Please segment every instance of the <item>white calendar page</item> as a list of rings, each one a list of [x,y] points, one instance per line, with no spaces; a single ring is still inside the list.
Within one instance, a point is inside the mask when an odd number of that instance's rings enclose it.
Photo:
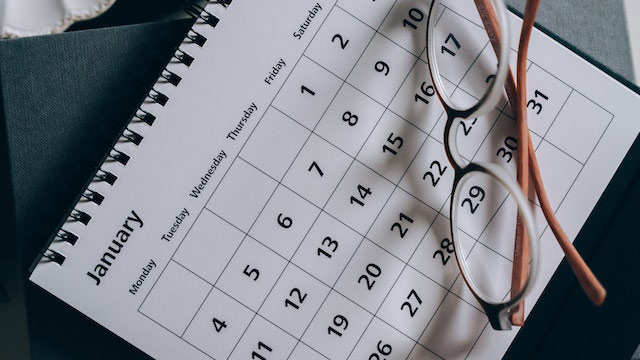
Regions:
[[[207,359],[494,359],[502,356],[518,331],[495,332],[458,274],[448,235],[448,200],[453,174],[442,147],[443,113],[433,93],[424,51],[427,1],[236,1],[224,13],[216,29],[195,25],[209,39],[203,48],[187,43],[180,48],[197,58],[189,68],[175,68],[183,78],[179,88],[156,84],[171,97],[165,106],[145,105],[158,119],[153,126],[131,125],[145,137],[140,146],[125,143],[120,148],[133,156],[127,166],[107,164],[119,177],[113,187],[99,185],[106,198],[101,207],[87,203],[77,206],[94,216],[87,227],[74,223],[64,225],[80,236],[75,246],[54,242],[51,247],[67,256],[62,266],[41,262],[30,279],[153,357]],[[636,116],[640,97],[537,30],[532,37],[528,67],[529,127],[551,202],[570,239],[576,236],[640,130]],[[439,53],[443,75],[457,102],[478,99],[494,66],[491,49],[471,1],[446,1],[439,11],[436,40],[444,43],[446,35],[452,33],[460,46]],[[477,213],[462,210],[462,238],[473,270],[491,264],[490,292],[497,297],[509,296],[515,204],[487,188],[487,199],[477,203]],[[466,121],[457,136],[464,159],[499,163],[515,174],[514,124],[505,101],[484,117]],[[541,272],[525,308],[529,313],[563,256],[536,202],[532,199],[539,231]],[[102,277],[96,269],[112,241],[126,225],[133,229]],[[512,44],[516,46],[521,19],[510,13]]]

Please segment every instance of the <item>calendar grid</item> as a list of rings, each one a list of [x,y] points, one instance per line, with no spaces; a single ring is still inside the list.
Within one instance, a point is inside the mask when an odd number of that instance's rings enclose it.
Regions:
[[[401,330],[397,328],[392,324],[381,318],[377,317],[375,313],[372,313],[361,305],[354,301],[338,290],[333,288],[338,280],[335,281],[334,285],[328,284],[303,268],[292,262],[288,264],[294,267],[298,270],[313,278],[329,288],[333,291],[342,296],[348,301],[352,303],[364,311],[368,312],[372,317],[372,321],[374,317],[401,333],[408,338],[411,338]],[[217,287],[214,284],[208,283],[213,287],[231,298],[252,312],[256,313],[256,315],[273,324],[273,323],[273,322],[259,313],[254,311],[237,299],[223,290]],[[243,233],[247,237],[261,244],[266,247],[267,246],[258,240],[245,233],[245,232],[207,208],[204,208],[209,212],[227,223]],[[363,239],[369,241],[374,246],[378,247],[383,251],[394,257],[400,261],[403,261],[379,245],[373,242],[362,235]],[[475,306],[467,301],[467,300],[452,292],[451,295],[471,306]],[[285,330],[274,324],[276,326],[293,337],[296,337],[294,335],[289,333]],[[409,267],[419,272],[420,271],[409,264],[405,264]],[[280,254],[275,253],[278,256],[285,260],[288,260]],[[435,284],[448,291],[448,289],[437,283]],[[300,342],[313,349],[312,347],[300,340]],[[193,273],[207,283],[208,281],[202,278],[198,275]],[[180,265],[187,270],[191,272],[188,268],[178,263]],[[430,277],[427,275],[421,274],[428,278]],[[178,262],[172,259],[171,261]],[[336,217],[334,219],[339,221]],[[431,280],[435,282],[432,278]]]
[[[386,323],[386,321],[377,317],[377,314],[380,308],[383,306],[384,302],[393,288],[393,287],[408,265],[408,263],[406,262],[402,262],[404,263],[404,267],[403,268],[398,274],[392,286],[389,288],[389,292],[385,295],[383,300],[378,307],[378,308],[371,319],[370,320],[365,329],[362,333],[359,338],[355,343],[350,352],[347,358],[349,358],[357,346],[362,337],[366,332],[367,329],[370,325],[374,318],[377,318],[382,321]],[[395,185],[395,187],[392,193],[387,199],[387,200],[376,217],[376,221],[385,207],[387,202],[388,202],[392,195],[396,190],[399,186],[399,184],[402,179],[402,177],[404,177],[404,173],[403,175],[398,181]],[[390,105],[393,100],[397,94],[400,89],[399,87],[398,89],[394,95],[394,96],[387,106],[385,107],[385,111],[390,111],[389,108]],[[480,52],[477,57],[474,60],[469,68],[465,74],[471,69],[471,66],[473,66],[473,63],[479,58],[480,54]],[[447,295],[445,295],[445,297],[443,297],[441,304],[443,303],[445,299],[449,292],[450,293],[451,293],[450,288],[447,290]],[[436,353],[429,349],[425,346],[421,344],[423,347],[433,353],[434,355],[439,356]],[[458,87],[464,78],[464,75],[460,80],[456,86],[456,89],[458,89]],[[412,163],[418,155],[418,152],[416,152],[416,153],[411,161]],[[429,135],[430,134],[426,134],[428,135],[425,139],[422,145],[420,146],[422,147],[426,141]],[[365,237],[361,242],[361,244],[357,247],[359,248],[364,240],[368,240],[365,235]],[[430,225],[429,228],[432,226],[433,222],[437,221],[435,217],[434,219]],[[410,74],[409,72],[403,81],[403,83]],[[356,250],[351,257],[352,259],[353,257],[357,251],[357,248]],[[357,154],[354,158],[354,161],[357,161]],[[405,173],[408,171],[409,167],[406,168]],[[434,315],[435,317],[435,312],[434,314],[429,321],[430,322],[433,317]],[[375,34],[379,33],[377,29]],[[485,48],[487,46],[488,42],[485,44]],[[417,246],[414,250],[415,253],[415,249],[416,251],[418,247]],[[372,226],[373,228],[373,222],[372,225],[370,226],[370,230]],[[362,146],[360,150],[359,152],[362,151]],[[439,215],[441,211],[438,211],[438,213]],[[416,129],[420,130],[421,131],[420,129],[416,127]],[[332,286],[332,290],[335,291],[335,288],[334,290]],[[309,323],[310,325],[313,320],[312,318],[312,321]],[[445,201],[445,205],[442,206],[446,206],[446,202]],[[350,300],[347,296],[346,298],[349,300]],[[406,123],[410,123],[408,122],[405,120]],[[383,175],[379,174],[377,174],[381,176]],[[339,275],[338,279],[341,277]],[[366,47],[365,50],[362,52],[366,51]],[[419,58],[418,56],[418,60],[420,60]],[[349,77],[347,75],[347,77],[345,79]],[[336,280],[336,284],[337,282],[338,280]],[[418,343],[420,342],[416,342],[416,344]],[[389,326],[390,324],[387,323]],[[351,261],[350,259],[349,263]],[[346,267],[343,270],[344,273],[344,270]],[[450,285],[453,286],[453,285],[454,284]],[[375,219],[374,222],[375,224]],[[427,231],[428,233],[428,228]],[[426,232],[425,235],[426,237]],[[347,265],[348,267],[348,262]],[[326,297],[325,300],[326,302]],[[319,308],[318,311],[320,310]]]
[[[167,267],[170,262],[168,262],[163,269],[158,277],[145,297],[138,308],[138,312],[148,318],[150,317],[143,313],[140,309],[147,299],[150,293],[152,293],[153,289],[162,276]],[[186,239],[190,231],[197,222],[200,216],[206,207],[206,204],[199,212],[195,221],[191,225],[187,231],[185,235],[172,254],[171,259],[173,258],[180,247],[181,243]],[[251,132],[247,138],[250,139],[264,117],[265,113],[258,121],[256,125]],[[274,96],[271,102],[276,98],[289,77],[292,73],[291,71]],[[229,167],[225,172],[222,178],[224,179],[228,173],[235,163],[237,156],[236,156]],[[216,186],[214,190],[207,201],[208,203],[222,183],[222,180]],[[327,16],[321,23],[320,28],[329,17],[335,7],[335,2]],[[245,236],[235,249],[234,254],[239,250],[247,236]],[[312,39],[303,52],[304,53],[309,46],[310,46],[318,32],[313,35]],[[247,140],[242,146],[238,153],[239,155],[248,142]],[[302,55],[300,55],[293,67],[294,69],[302,57]],[[228,261],[225,267],[225,270],[233,258],[235,256],[231,256]],[[197,314],[197,311],[196,311],[188,324],[192,324],[191,323]],[[181,337],[181,338],[192,346],[200,351],[202,351],[187,341]],[[215,286],[215,284],[208,293],[205,299],[207,298]],[[198,310],[201,308],[205,300],[203,300]],[[244,331],[238,340],[238,343],[244,334]],[[245,330],[245,333],[248,328],[253,320],[251,321]],[[224,269],[218,278],[219,279],[224,272]],[[165,326],[161,325],[164,328],[173,333],[173,332],[166,328]],[[254,224],[259,217],[259,216],[254,220]],[[154,320],[150,319],[155,323],[160,324]],[[268,200],[263,208],[267,206]],[[207,354],[208,357],[212,358],[211,356]],[[271,195],[275,192],[275,188],[273,192]],[[231,352],[233,354],[233,348]]]
[[[248,310],[255,313],[255,315],[270,323],[272,325],[276,327],[280,330],[286,333],[292,337],[296,336],[287,331],[258,312],[253,311],[250,307],[243,303],[232,295],[222,289],[219,288],[191,270],[187,267],[181,264],[177,260],[172,259],[171,261],[175,262],[177,264],[192,274],[192,275],[197,277],[203,281],[207,283],[212,287],[234,300],[234,301]],[[184,334],[180,336],[184,340],[188,342],[187,340],[183,338]],[[197,346],[193,345],[192,346],[197,348]],[[303,344],[305,343],[301,341]],[[178,336],[177,334],[174,335]]]
[[[429,329],[431,323],[438,314],[448,298],[452,297],[478,311],[483,310],[456,292],[454,288],[460,277],[459,271],[454,277],[450,285],[445,286],[423,269],[410,264],[434,227],[440,217],[448,218],[447,207],[451,194],[436,208],[426,201],[420,198],[402,184],[407,174],[422,152],[427,142],[431,141],[443,146],[442,141],[432,134],[446,115],[442,112],[428,131],[419,127],[391,108],[392,104],[418,64],[426,65],[425,61],[389,36],[382,32],[381,28],[397,4],[395,0],[375,29],[366,22],[336,3],[331,7],[327,15],[296,62],[280,87],[242,146],[210,196],[206,204],[200,211],[173,253],[169,261],[165,266],[138,308],[138,312],[168,331],[174,334],[210,358],[215,358],[185,338],[187,332],[214,290],[220,292],[252,313],[250,319],[230,351],[227,360],[232,356],[251,327],[258,318],[273,326],[292,338],[293,344],[287,358],[292,357],[300,343],[324,358],[331,358],[303,339],[333,292],[369,316],[369,320],[350,348],[347,358],[351,358],[375,320],[380,322],[393,329],[414,343],[405,359],[409,359],[417,345],[440,358],[446,357],[421,341]],[[140,310],[171,262],[174,263],[208,285],[209,289],[180,335]],[[205,209],[209,213],[227,224],[241,234],[241,239],[214,282],[203,277],[175,258],[176,254],[194,226],[199,220]],[[319,205],[307,198],[293,187],[284,183],[288,174],[312,137],[317,137],[336,149],[347,158],[349,163],[325,201]],[[280,325],[261,312],[282,278],[290,267],[313,279],[326,288],[326,294],[299,336]],[[274,187],[247,229],[238,226],[221,214],[209,207],[209,203],[233,167],[241,163],[245,164],[273,182]],[[241,154],[250,141],[270,108],[285,118],[308,132],[306,139],[299,148],[281,176],[274,176]],[[277,193],[279,189],[284,189],[298,197],[309,207],[314,209],[317,214],[291,254],[286,256],[270,247],[269,244],[250,234]],[[255,309],[217,284],[221,279],[244,244],[249,242],[254,242],[265,248],[284,263],[265,295]],[[336,7],[374,32],[371,36],[346,75],[340,75],[310,56],[307,51],[323,28],[327,19],[331,18]],[[321,120],[310,126],[299,120],[285,109],[274,103],[291,76],[296,70],[302,59],[307,60],[338,79],[340,84],[330,100],[321,112]],[[431,281],[444,292],[442,297],[417,337],[413,336],[384,318],[380,312],[405,272],[410,269]],[[352,155],[333,140],[317,132],[318,127],[346,85],[382,108],[380,115],[374,123],[358,150]],[[322,215],[329,218],[357,235],[360,239],[344,263],[333,281],[329,282],[296,263],[294,259],[318,222]],[[412,56],[413,63],[388,102],[384,103],[366,91],[361,90],[356,82],[348,80],[377,36],[385,39]],[[327,208],[346,177],[356,166],[366,169],[390,184],[391,190],[365,231],[344,221]],[[393,197],[400,192],[422,206],[433,211],[435,215],[426,225],[424,232],[413,248],[408,257],[404,258],[386,248],[370,238],[370,233],[383,214]],[[337,289],[339,283],[360,251],[365,245],[379,250],[400,264],[399,270],[382,296],[382,300],[372,310],[352,298],[349,294]],[[369,165],[359,157],[387,113],[394,115],[402,121],[403,126],[424,138],[417,143],[417,148],[397,180]],[[584,162],[579,160],[568,152],[546,139],[548,135],[574,92],[579,93],[571,87],[565,84],[571,90],[541,137],[531,128],[531,132],[540,138],[536,151],[545,143],[579,164],[580,168],[554,211],[558,210],[570,192],[613,119],[610,111],[611,118]],[[458,231],[472,239],[472,245],[465,256],[469,257],[478,243],[484,248],[510,264],[511,260],[499,251],[481,241],[482,237],[505,204],[508,196],[504,196],[477,234],[462,229]],[[508,101],[501,106],[495,108],[495,118],[491,114],[491,122],[470,159],[476,159],[485,145],[490,146],[489,138],[498,125],[502,116],[513,121],[512,117],[507,113]],[[469,98],[479,100],[461,85],[489,44],[487,40],[469,64],[462,76],[453,86],[452,96],[459,91]],[[488,321],[484,320],[482,328],[471,346],[464,357],[468,357],[487,327]],[[479,25],[444,5],[436,23],[440,21],[446,12],[450,11],[477,26]],[[536,64],[530,60],[527,72]],[[545,226],[540,235],[541,237],[549,226]],[[424,53],[424,46],[418,54]],[[531,201],[538,209],[538,203]],[[509,291],[503,298],[508,297]]]
[[[286,260],[288,261],[287,265],[285,265],[284,269],[283,269],[278,278],[274,283],[274,284],[269,291],[262,302],[258,310],[258,311],[255,312],[254,316],[254,320],[255,318],[264,304],[267,300],[271,292],[284,272],[289,264],[291,264],[291,260],[290,259]],[[363,51],[360,55],[360,57],[363,55],[366,50],[373,39],[373,36],[372,36],[367,45]],[[351,164],[343,176],[344,179],[344,177],[355,161],[355,157],[354,157],[351,163]],[[286,175],[286,173],[285,171],[285,175],[283,175],[281,180],[279,181],[277,186],[282,186],[282,178],[283,180]],[[231,353],[233,353],[233,352],[242,338],[242,335],[232,350]],[[326,300],[331,292],[331,291],[335,291],[332,286],[329,292],[328,292],[326,297],[325,298],[325,302]],[[300,338],[295,339],[299,342],[300,342],[302,337],[304,337],[304,333],[306,332],[306,328],[305,330],[300,337]],[[335,7],[335,5],[334,5],[329,12],[329,13],[327,17],[328,19],[329,17],[333,11],[333,10]],[[342,85],[339,87],[342,88],[346,82],[346,80],[342,80]],[[341,181],[340,180],[334,189],[334,193],[338,187]],[[307,142],[313,133],[314,135],[314,131],[312,131],[309,135],[307,139]],[[253,318],[245,330],[245,333],[253,321]],[[258,214],[258,217],[254,221],[252,225],[253,226],[260,216],[260,214]],[[331,197],[331,195],[323,207],[324,210],[324,208],[329,201],[329,200]],[[266,207],[269,201],[268,199],[263,208],[263,211],[265,207]],[[290,356],[293,352],[295,348],[295,346],[294,346],[289,355]],[[357,59],[356,61],[356,65],[355,63],[351,71],[353,71],[353,68],[355,68],[357,63]],[[333,100],[332,100],[327,107],[327,109],[330,107]],[[322,304],[324,304],[324,300],[318,309],[318,312],[321,307],[322,307]],[[298,155],[295,156],[297,157],[302,150],[302,148],[298,151]],[[292,162],[287,170],[288,171],[293,164],[293,162]],[[321,211],[319,215],[316,218],[316,222],[318,218],[323,211]],[[338,90],[338,91],[334,97],[335,100],[335,98],[340,90]],[[272,197],[276,190],[275,189],[271,195]],[[347,265],[345,265],[345,268],[344,266],[343,271],[345,270]],[[340,277],[339,275],[338,278],[336,281],[336,284]],[[354,256],[355,252],[352,254],[352,258]],[[294,64],[294,70],[297,64],[297,62],[295,66]],[[294,254],[291,258],[293,258],[294,255],[295,257],[295,251]],[[309,45],[313,42],[313,38],[312,40]],[[276,96],[275,95],[274,100],[277,96],[277,93]],[[364,144],[363,144],[361,148],[364,147]],[[363,238],[360,243],[365,239]],[[272,107],[272,104],[270,104],[270,107]],[[292,73],[293,73],[292,71],[289,75]],[[242,151],[238,152],[241,153]],[[346,298],[349,300],[351,299]],[[322,27],[322,26],[323,25],[319,26]],[[374,130],[370,131],[373,132],[373,131]],[[299,244],[298,248],[300,246]],[[358,248],[360,246],[359,244]],[[314,37],[315,39],[315,34]],[[299,58],[298,61],[299,63]],[[285,82],[286,84],[286,79]],[[295,157],[294,160],[295,162]],[[312,320],[313,322],[313,317]],[[378,121],[380,121],[379,119]],[[324,22],[323,23],[324,25]],[[302,56],[301,57],[302,59]],[[347,76],[348,78],[348,75]],[[325,111],[326,113],[326,110]],[[317,127],[317,124],[316,125]],[[257,129],[257,126],[256,127]],[[306,142],[305,143],[306,145]],[[304,145],[303,146],[304,148]],[[238,156],[239,158],[239,155]],[[277,190],[277,187],[276,188]],[[315,221],[314,222],[315,224]],[[334,285],[335,287],[335,284]],[[316,313],[317,315],[317,312]],[[307,327],[308,329],[308,326]],[[244,333],[243,334],[244,336]]]
[[[419,272],[424,276],[435,282],[439,286],[446,290],[450,290],[451,287],[447,288],[439,284],[427,274],[422,273],[420,269],[418,269],[404,261],[396,255],[373,241],[366,236],[342,221],[342,220],[329,213],[324,212],[324,214],[348,228],[369,242],[373,246],[378,248],[389,255],[402,262],[408,267]],[[359,304],[350,299],[338,290],[332,288],[333,285],[327,283],[313,274],[302,268],[295,263],[291,262],[290,264],[306,274],[312,277],[337,293],[343,296],[356,305],[366,311],[369,311]],[[268,248],[268,246],[259,240],[252,237],[244,231],[211,210],[205,207],[205,209],[211,213],[235,228],[246,236]],[[399,190],[414,198],[417,201],[437,212],[441,215],[446,216],[414,197],[398,186],[394,191]],[[239,159],[244,161],[253,168],[266,176],[271,176],[239,156],[238,155]],[[480,311],[484,311],[473,304],[454,293],[451,294],[471,306],[475,307]],[[483,244],[481,244],[492,252],[510,262],[510,260],[503,255]],[[284,188],[301,197],[303,197],[298,193],[284,184],[278,185]],[[308,204],[322,211],[322,208],[306,200]],[[459,231],[472,238],[474,237],[462,229]],[[289,260],[287,258],[275,252],[275,254],[285,260]],[[435,218],[428,227],[429,229],[435,220]],[[386,323],[385,319],[378,319],[380,320]],[[413,251],[417,250],[418,246],[417,245]],[[388,325],[393,327],[393,325],[389,324]],[[272,178],[273,180],[277,181],[276,179]],[[395,329],[401,332],[401,330]]]

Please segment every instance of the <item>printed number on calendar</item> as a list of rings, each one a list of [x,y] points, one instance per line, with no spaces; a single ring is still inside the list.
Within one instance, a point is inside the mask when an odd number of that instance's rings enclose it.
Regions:
[[[294,288],[290,291],[289,295],[289,299],[285,299],[285,307],[290,307],[296,310],[299,309],[302,304],[305,300],[308,294],[307,293],[303,293],[299,288]]]
[[[262,342],[258,342],[258,351],[253,351],[252,354],[251,358],[253,359],[260,360],[267,360],[267,358],[261,354],[273,352],[271,347],[270,347],[266,344]]]
[[[340,48],[344,50],[348,44],[349,42],[349,40],[345,40],[340,34],[335,34],[332,38],[331,42],[339,44]]]
[[[504,146],[499,148],[496,154],[496,156],[500,157],[506,161],[508,163],[512,160],[513,156],[513,151],[517,151],[517,139],[514,137],[509,136],[505,138],[504,142]]]
[[[415,94],[414,99],[415,102],[421,101],[425,103],[425,104],[429,104],[429,99],[428,101],[427,97],[431,97],[435,94],[435,90],[433,86],[431,85],[427,85],[427,83],[423,81],[420,87],[421,94]]]
[[[227,327],[226,321],[222,321],[214,317],[212,320],[214,327],[215,331],[219,333],[225,328]]]
[[[439,182],[441,178],[445,173],[448,167],[446,166],[442,166],[439,161],[435,160],[429,165],[430,170],[426,172],[423,176],[423,180],[427,180],[429,178],[433,187],[436,187]]]
[[[308,169],[309,173],[310,172],[315,169],[315,171],[320,175],[318,176],[323,177],[324,173],[317,163],[318,162],[313,161]]]
[[[397,229],[401,238],[404,238],[408,231],[409,230],[408,225],[404,228],[403,228],[402,224],[406,223],[405,222],[410,224],[414,222],[414,220],[410,217],[404,214],[405,213],[400,213],[399,216],[399,221],[392,224],[391,228],[390,229],[392,233],[395,229]]]
[[[463,130],[464,136],[468,136],[470,134],[473,127],[473,125],[475,125],[478,119],[479,118],[474,118],[468,125],[469,119],[462,120],[461,123]]]
[[[485,191],[479,186],[472,186],[469,191],[469,197],[465,198],[462,202],[461,207],[466,207],[463,205],[468,204],[469,211],[474,214],[482,201],[484,200],[485,196]],[[478,200],[475,204],[472,199]]]
[[[293,224],[293,220],[289,217],[283,215],[283,213],[280,213],[277,218],[277,221],[280,226],[285,229],[286,229],[290,228]]]
[[[350,202],[352,204],[356,204],[362,206],[366,205],[364,201],[367,196],[372,194],[372,193],[371,189],[359,184],[357,188],[359,193],[360,199],[356,197],[352,196],[351,195]]]
[[[301,87],[301,93],[303,93],[304,94],[305,92],[311,95],[311,96],[315,96],[316,92],[303,85]]]
[[[445,266],[450,259],[451,255],[446,255],[446,257],[443,251],[444,250],[447,254],[451,254],[454,252],[454,248],[453,243],[450,239],[446,238],[444,238],[441,242],[440,246],[442,250],[436,250],[432,256],[435,260],[439,254],[442,262],[442,265]]]
[[[378,73],[382,73],[385,77],[386,76],[388,75],[390,71],[390,67],[389,66],[386,62],[382,61],[377,61],[374,66],[374,68]]]
[[[538,90],[535,90],[534,95],[534,99],[530,99],[527,103],[527,108],[531,108],[531,109],[536,111],[536,115],[539,115],[542,111],[543,110],[542,100],[548,101],[550,99],[546,95]],[[535,100],[539,97],[543,99],[539,102]]]
[[[358,283],[364,283],[368,290],[371,291],[376,282],[376,280],[371,280],[377,278],[381,275],[382,271],[380,267],[373,263],[371,263],[366,266],[365,270],[366,274],[361,275],[358,280]]]
[[[416,23],[419,23],[423,21],[424,17],[424,13],[420,10],[416,8],[412,8],[408,11],[408,15],[409,19],[405,18],[403,20],[403,26],[412,28],[413,30],[417,30],[417,26]]]
[[[350,126],[354,126],[357,124],[358,120],[358,116],[354,114],[349,111],[346,111],[343,113],[342,120],[345,122]]]
[[[319,246],[317,250],[317,255],[320,256],[324,256],[328,258],[331,258],[333,254],[337,251],[338,247],[338,241],[334,240],[331,237],[327,236],[322,240],[320,248]]]
[[[452,33],[449,33],[445,40],[444,45],[441,46],[441,50],[442,54],[447,53],[452,56],[456,57],[456,50],[460,50],[461,49],[461,45],[456,38]],[[451,50],[448,46],[451,46],[451,48],[455,48],[455,50]]]
[[[259,279],[260,273],[258,269],[254,268],[250,268],[250,265],[246,265],[245,269],[243,271],[244,274],[248,277],[254,281],[256,281]]]
[[[392,346],[389,344],[384,344],[381,339],[377,344],[376,350],[378,351],[373,353],[369,356],[369,360],[375,360],[386,359],[381,357],[390,355],[392,352]]]
[[[345,331],[348,327],[348,321],[346,317],[342,315],[336,315],[333,320],[333,326],[328,326],[328,334],[334,334],[340,337],[342,336],[344,330]],[[334,326],[338,328],[337,329],[333,327]]]
[[[406,298],[407,300],[401,305],[400,309],[403,310],[407,309],[409,313],[410,317],[414,317],[418,310],[420,305],[422,304],[422,300],[414,289],[412,289]],[[417,304],[413,303],[412,298],[414,299]]]
[[[395,156],[400,148],[402,147],[404,142],[403,138],[399,136],[395,136],[393,132],[388,136],[387,141],[390,145],[384,144],[382,147],[383,154],[384,153],[388,152]]]

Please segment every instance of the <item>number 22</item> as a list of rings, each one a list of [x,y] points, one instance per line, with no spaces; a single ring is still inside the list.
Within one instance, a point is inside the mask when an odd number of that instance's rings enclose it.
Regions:
[[[432,171],[427,171],[423,176],[423,181],[424,179],[425,181],[428,176],[431,180],[432,187],[436,187],[441,178],[445,173],[447,169],[447,166],[442,166],[439,161],[435,160],[430,164],[429,168],[433,171],[434,166],[438,168],[437,169],[438,176],[436,177]]]

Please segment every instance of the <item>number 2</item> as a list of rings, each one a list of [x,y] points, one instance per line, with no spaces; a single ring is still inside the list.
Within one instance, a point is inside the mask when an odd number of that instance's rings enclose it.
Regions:
[[[454,248],[453,243],[450,239],[446,238],[444,238],[441,242],[440,247],[448,253],[450,254],[454,252]],[[449,260],[450,259],[450,255],[445,256],[443,251],[441,250],[436,250],[433,255],[434,260],[438,254],[439,255],[440,255],[442,261],[442,265],[445,266]]]
[[[418,307],[422,304],[422,300],[414,289],[412,289],[409,294],[406,298],[409,301],[406,301],[402,304],[400,309],[403,310],[407,308],[409,312],[409,315],[413,318],[417,312],[418,311]],[[414,308],[410,302],[411,300],[412,295],[414,297],[418,303]]]
[[[401,238],[404,238],[406,234],[409,229],[407,228],[403,229],[401,223],[404,219],[405,220],[410,223],[413,223],[414,221],[413,219],[403,213],[399,213],[399,222],[395,222],[391,227],[391,229],[392,233],[394,229],[398,229]]]
[[[300,289],[296,288],[294,288],[290,291],[289,295],[293,300],[293,301],[289,299],[285,299],[285,307],[291,307],[297,310],[302,304],[305,300],[308,294],[306,293],[303,294]],[[294,296],[295,293],[295,298]]]
[[[376,278],[380,276],[382,272],[381,268],[377,265],[373,263],[371,263],[366,266],[366,270],[365,268],[367,274],[364,274],[359,277],[358,282],[359,283],[364,280],[366,286],[369,291],[372,290],[372,289],[376,282],[375,280],[370,280],[369,276],[373,277],[371,278]]]
[[[485,192],[481,187],[477,186],[472,186],[469,191],[469,193],[470,197],[465,198],[462,202],[461,207],[464,207],[464,203],[468,203],[470,210],[471,213],[474,214],[481,202],[484,200],[485,196]],[[474,204],[472,200],[470,199],[478,199],[478,203]]]
[[[424,179],[425,181],[428,176],[431,180],[432,187],[436,187],[441,178],[447,170],[447,166],[442,167],[439,161],[436,160],[431,163],[429,167],[432,170],[434,166],[438,168],[437,169],[438,176],[436,177],[433,172],[431,171],[427,171],[423,176],[423,181]]]
[[[336,39],[338,39],[341,49],[345,49],[349,42],[349,40],[344,40],[342,36],[339,34],[335,34],[332,38],[331,42],[335,42]]]

